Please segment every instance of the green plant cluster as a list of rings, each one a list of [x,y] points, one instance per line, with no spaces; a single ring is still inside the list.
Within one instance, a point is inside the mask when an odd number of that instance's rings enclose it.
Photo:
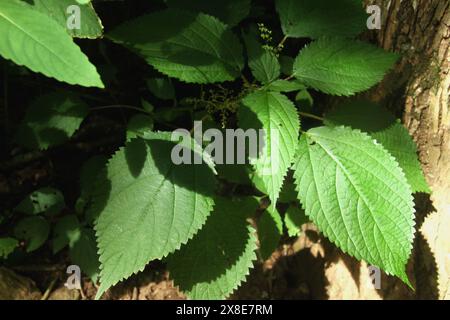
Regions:
[[[126,143],[112,155],[95,157],[83,166],[76,212],[63,214],[64,197],[58,190],[47,188],[34,191],[13,210],[22,217],[11,233],[0,237],[0,256],[6,259],[24,240],[30,253],[42,246],[50,235],[55,253],[68,246],[72,260],[88,275],[100,283],[98,299],[108,288],[144,269],[151,260],[164,260],[176,285],[191,299],[220,299],[228,297],[245,280],[257,258],[267,259],[277,247],[283,235],[298,236],[304,223],[311,221],[333,243],[348,254],[378,267],[410,284],[404,268],[410,256],[415,230],[413,192],[429,192],[418,160],[416,146],[405,128],[384,107],[359,99],[350,99],[322,115],[315,107],[313,98],[318,93],[348,97],[367,90],[379,83],[400,57],[355,38],[365,30],[367,16],[360,0],[276,0],[276,24],[267,23],[264,7],[249,0],[195,1],[173,0],[160,1],[158,9],[103,30],[103,26],[91,3],[81,4],[82,26],[80,30],[67,30],[65,7],[82,1],[66,0],[34,0],[32,4],[17,0],[0,0],[0,56],[18,65],[68,84],[107,90],[110,84],[73,39],[85,38],[110,44],[117,50],[128,50],[142,59],[158,75],[146,80],[147,92],[167,108],[155,106],[144,99],[128,122]],[[209,160],[199,165],[174,165],[171,160],[173,145],[168,127],[177,128],[178,115],[187,111],[194,120],[203,120],[209,127],[277,130],[280,137],[266,136],[266,155],[250,160],[248,165],[221,165]],[[28,149],[47,150],[67,142],[79,129],[91,109],[81,95],[61,91],[41,95],[29,106],[15,136],[16,143]],[[201,154],[203,146],[194,142],[184,145],[190,152]],[[179,87],[187,88],[191,94],[180,96]],[[270,162],[274,155],[280,161]]]

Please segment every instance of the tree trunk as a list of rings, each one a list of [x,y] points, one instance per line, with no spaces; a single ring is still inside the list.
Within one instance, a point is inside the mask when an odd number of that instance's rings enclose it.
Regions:
[[[366,0],[366,5],[380,5],[382,17],[382,29],[368,32],[368,38],[387,50],[402,53],[402,58],[393,72],[378,86],[364,95],[371,100],[383,103],[400,116],[419,146],[419,155],[428,182],[432,190],[431,201],[427,195],[418,195],[416,199],[417,233],[411,261],[407,270],[417,291],[413,292],[391,277],[382,279],[381,290],[370,289],[367,283],[370,279],[367,267],[343,255],[337,250],[333,250],[325,256],[326,291],[328,298],[391,298],[450,299],[450,144],[450,119],[449,100],[450,76],[449,72],[450,58],[450,2],[445,0],[416,0],[412,1],[392,0]]]
[[[449,232],[450,228],[450,112],[449,108],[450,82],[450,2],[441,0],[397,1],[377,1],[385,11],[384,27],[377,35],[377,42],[386,49],[400,52],[405,56],[395,71],[373,94],[373,98],[390,100],[390,107],[398,106],[403,109],[403,121],[418,144],[420,157],[428,181],[432,190],[432,208],[427,204],[425,197],[419,197],[417,222],[420,229],[417,235],[415,254],[415,273],[418,298],[437,298],[446,299],[450,298],[450,236]],[[400,94],[389,97],[389,88],[395,89]]]

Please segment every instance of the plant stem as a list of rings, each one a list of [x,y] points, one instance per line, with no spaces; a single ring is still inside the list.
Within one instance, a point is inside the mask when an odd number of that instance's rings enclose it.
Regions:
[[[293,74],[289,76],[283,79],[286,81],[288,81],[294,78],[294,74]]]
[[[47,300],[49,296],[52,291],[55,284],[58,278],[54,278],[51,282],[50,284],[41,298],[41,300]]]
[[[305,117],[317,120],[323,122],[325,119],[322,117],[317,116],[313,114],[303,112],[299,112],[300,115]]]
[[[289,37],[286,35],[284,37],[278,45],[278,48],[282,48]]]
[[[251,85],[247,78],[242,74],[241,73],[241,77],[243,81],[245,86],[248,87],[252,86]]]
[[[125,109],[137,111],[148,114],[150,113],[145,110],[134,106],[124,105],[111,105],[107,106],[103,106],[91,108],[91,111],[96,111],[110,109]]]

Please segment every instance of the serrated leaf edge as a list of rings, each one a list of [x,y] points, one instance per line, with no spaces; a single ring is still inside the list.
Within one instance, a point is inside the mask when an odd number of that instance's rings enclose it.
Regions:
[[[148,261],[143,267],[133,272],[127,276],[123,276],[121,279],[116,281],[107,288],[103,290],[102,286],[103,268],[104,267],[102,261],[100,260],[99,273],[99,278],[100,286],[96,294],[95,300],[99,300],[104,293],[109,289],[113,287],[124,280],[143,271],[152,260]],[[178,246],[172,251],[167,253],[160,258],[154,260],[160,260],[166,258],[170,254],[179,250],[181,246],[186,244],[203,228],[215,206],[215,202],[214,199],[210,199],[209,204],[211,208],[210,209],[203,224],[184,241],[180,242]],[[97,253],[100,258],[102,254],[102,249],[99,245],[98,241],[99,237],[97,226],[98,220],[96,220],[94,224],[95,236],[96,237]],[[110,164],[111,160],[118,154],[125,151],[126,146],[123,146],[111,155],[106,164],[105,170],[107,171],[107,169]],[[92,205],[90,210],[94,210],[97,200],[97,195],[92,196]],[[131,140],[131,141],[135,139],[142,139],[138,137]],[[217,181],[214,182],[217,184]]]
[[[247,229],[250,233],[250,237],[249,241],[251,241],[252,245],[252,247],[250,265],[246,272],[242,276],[236,283],[232,288],[228,294],[224,294],[222,298],[226,299],[233,295],[238,288],[244,283],[250,274],[250,272],[255,268],[254,264],[256,260],[257,262],[257,257],[256,250],[258,249],[257,242],[257,231],[252,225],[248,224]],[[180,287],[180,284],[174,279],[172,279],[173,282],[175,287],[182,292],[190,299],[192,299],[188,294],[184,293]],[[239,260],[242,256],[242,254],[239,258]]]
[[[347,126],[337,126],[336,129],[349,129],[355,132],[359,133],[365,138],[372,141],[375,145],[382,149],[390,158],[393,162],[396,168],[400,170],[402,176],[411,192],[409,201],[413,210],[412,215],[412,222],[411,227],[413,230],[412,236],[411,234],[408,247],[409,251],[409,255],[411,255],[413,247],[413,242],[415,238],[417,232],[416,227],[417,224],[415,216],[416,209],[414,203],[414,198],[412,194],[412,190],[407,181],[406,176],[403,170],[399,165],[397,161],[379,142],[374,139],[368,134],[358,129],[353,129]],[[330,237],[326,230],[320,230],[324,235],[344,253],[358,260],[364,260],[351,253],[346,249],[342,248],[335,243]],[[309,213],[299,196],[300,191],[300,187],[298,186],[297,181],[294,181],[295,187],[300,204],[306,215],[315,223],[313,217]],[[412,285],[407,278],[405,279],[401,279],[406,285],[413,289]],[[383,270],[387,275],[396,276],[388,271]],[[295,162],[291,169],[295,171]],[[405,275],[407,275],[406,270],[405,271]],[[308,135],[307,131],[305,134]]]

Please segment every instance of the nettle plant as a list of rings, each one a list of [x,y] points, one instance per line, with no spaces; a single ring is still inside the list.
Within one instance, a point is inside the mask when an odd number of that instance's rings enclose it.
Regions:
[[[332,242],[346,253],[398,277],[411,287],[405,271],[415,232],[413,192],[430,192],[418,162],[416,146],[405,128],[383,107],[355,98],[320,116],[313,104],[313,91],[336,96],[351,96],[375,86],[394,65],[399,57],[355,38],[366,29],[367,15],[360,0],[275,0],[276,13],[268,10],[270,17],[278,14],[281,27],[278,32],[264,24],[264,8],[247,0],[198,1],[166,0],[161,2],[160,9],[125,22],[105,34],[107,40],[127,48],[145,60],[160,75],[147,80],[147,87],[159,101],[174,102],[172,108],[157,108],[144,101],[129,122],[126,143],[103,166],[101,159],[88,166],[85,173],[82,206],[87,213],[82,228],[94,221],[100,266],[98,299],[108,288],[144,269],[151,260],[164,260],[176,285],[191,299],[220,299],[228,297],[245,280],[258,256],[266,260],[276,248],[283,234],[298,236],[304,223],[311,221]],[[65,8],[77,2],[68,0],[34,0],[34,4],[10,0],[0,0],[0,54],[5,58],[55,79],[74,85],[104,88],[96,69],[73,41],[72,37],[98,38],[102,33],[102,26],[91,4],[80,5],[81,29],[67,30]],[[206,128],[264,129],[265,152],[243,164],[217,164],[195,139],[183,140],[183,150],[204,158],[201,164],[175,164],[170,157],[176,142],[171,140],[171,130],[156,130],[161,119],[175,127],[176,114],[185,109],[190,110],[191,118],[187,128],[199,119]],[[58,93],[41,98],[30,107],[17,135],[18,142],[33,148],[45,149],[65,141],[49,139],[50,128],[64,131],[66,140],[74,134],[90,110],[81,97]],[[201,94],[177,99],[179,84]],[[288,56],[285,46],[300,44],[295,56]],[[59,230],[73,229],[74,221]]]

